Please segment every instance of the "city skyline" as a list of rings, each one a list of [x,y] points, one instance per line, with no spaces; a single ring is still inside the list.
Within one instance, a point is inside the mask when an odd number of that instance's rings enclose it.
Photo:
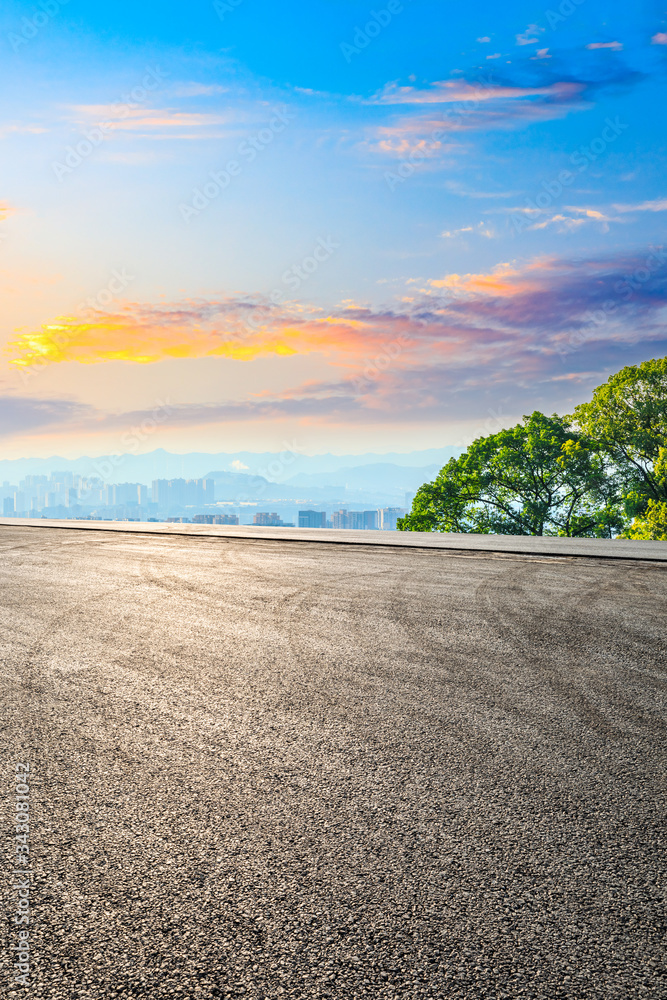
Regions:
[[[223,486],[217,489],[214,478],[153,480],[150,486],[139,482],[106,483],[98,476],[87,477],[65,470],[54,470],[50,475],[42,474],[29,475],[15,484],[0,482],[0,508],[3,516],[33,519],[131,521],[294,527],[298,519],[298,527],[350,529],[395,530],[397,518],[407,513],[414,494],[405,493],[405,507],[388,506],[363,509],[364,502],[352,503],[358,509],[336,508],[338,502],[320,503],[317,509],[301,510],[304,501],[270,499],[275,511],[258,510],[266,501],[260,488],[254,496]],[[294,521],[285,520],[291,515],[295,517]]]
[[[475,437],[514,423],[531,410],[569,412],[615,369],[667,353],[663,319],[667,299],[661,89],[667,63],[667,19],[656,10],[593,0],[541,9],[514,3],[511,16],[487,4],[451,11],[430,0],[311,5],[308,14],[260,0],[160,6],[160,13],[120,2],[111,9],[46,0],[40,5],[10,0],[0,16],[5,92],[0,131],[5,150],[0,205],[3,322],[0,376],[4,457],[99,454],[136,450],[398,451],[464,445]]]

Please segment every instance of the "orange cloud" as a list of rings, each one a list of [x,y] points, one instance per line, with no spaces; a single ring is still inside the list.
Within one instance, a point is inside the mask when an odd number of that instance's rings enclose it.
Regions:
[[[435,82],[430,89],[419,89],[412,87],[399,87],[395,83],[389,84],[368,103],[393,105],[402,104],[445,104],[459,102],[472,102],[523,99],[533,97],[546,97],[559,100],[572,98],[583,89],[583,84],[568,82],[558,82],[542,87],[503,86],[484,82],[472,83],[465,81],[454,80]]]
[[[134,131],[143,129],[166,128],[195,128],[228,123],[229,118],[221,115],[183,112],[168,108],[159,109],[145,108],[132,108],[125,105],[102,104],[100,105],[79,105],[72,108],[73,112],[86,121],[104,122],[105,126],[110,130]]]
[[[222,357],[244,361],[267,355],[286,355],[320,352],[327,354],[359,355],[367,349],[369,340],[382,338],[382,332],[368,329],[364,321],[343,311],[341,316],[299,315],[307,311],[302,307],[295,307],[296,316],[262,305],[226,301],[218,303],[188,303],[183,306],[164,309],[129,305],[112,314],[95,313],[85,317],[60,317],[35,331],[21,333],[8,347],[15,352],[10,364],[19,369],[65,362],[88,364],[118,361],[146,364],[176,358]]]
[[[452,274],[442,279],[435,279],[428,282],[429,287],[448,290],[453,293],[481,295],[490,295],[498,297],[511,297],[535,290],[539,287],[539,282],[524,278],[525,270],[531,270],[527,267],[523,272],[508,263],[500,263],[488,274],[483,273],[462,275]],[[533,264],[532,269],[537,268],[540,264]]]

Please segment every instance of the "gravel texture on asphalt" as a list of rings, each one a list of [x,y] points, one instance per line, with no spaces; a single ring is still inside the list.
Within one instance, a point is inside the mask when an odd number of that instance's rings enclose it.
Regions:
[[[15,987],[4,951],[2,998],[337,998],[664,998],[664,903],[665,703],[667,566],[657,563],[347,546],[2,527],[0,625],[5,817],[11,816],[15,761],[29,760],[32,771],[32,985]],[[15,905],[8,889],[3,904],[10,918]],[[8,857],[14,828],[5,820]]]

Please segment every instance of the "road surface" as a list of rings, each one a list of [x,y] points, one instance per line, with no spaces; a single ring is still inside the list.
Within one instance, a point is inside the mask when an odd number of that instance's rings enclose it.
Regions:
[[[39,998],[150,997],[337,998],[659,998],[665,926],[660,877],[664,868],[665,688],[667,633],[667,565],[657,562],[320,544],[312,542],[0,527],[3,757],[8,816],[13,807],[15,762],[31,763],[31,866],[30,987],[14,985],[6,957],[0,996]],[[8,888],[4,904],[10,919],[17,905]]]

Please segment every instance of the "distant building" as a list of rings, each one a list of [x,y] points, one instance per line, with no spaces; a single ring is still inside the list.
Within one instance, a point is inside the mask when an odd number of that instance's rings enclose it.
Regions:
[[[298,511],[298,526],[301,528],[326,528],[326,513],[310,510]]]
[[[342,529],[373,530],[377,529],[379,523],[377,510],[361,511],[349,511],[342,509],[332,513],[332,527]]]
[[[202,524],[233,525],[239,525],[239,519],[237,515],[223,514],[197,514],[192,517],[192,523]]]
[[[56,484],[60,484],[64,486],[72,486],[74,483],[74,474],[69,471],[52,471],[50,478],[51,483]]]
[[[389,507],[378,510],[379,520],[379,526],[381,530],[397,530],[397,519],[405,516],[408,512],[406,508],[395,508]]]
[[[266,512],[259,512],[254,515],[253,522],[254,525],[265,526],[294,526],[291,524],[283,521],[278,514],[274,512],[270,513]]]
[[[107,486],[105,491],[106,499],[106,503],[111,506],[118,506],[127,504],[132,505],[141,505],[147,503],[147,487],[139,483],[121,483]]]
[[[154,480],[152,484],[152,493],[151,498],[153,503],[157,503],[160,508],[194,506],[215,503],[215,487],[214,480],[210,479],[187,480],[183,479],[174,479],[172,480]]]
[[[3,501],[3,516],[12,516],[15,512],[14,497],[6,497]]]

